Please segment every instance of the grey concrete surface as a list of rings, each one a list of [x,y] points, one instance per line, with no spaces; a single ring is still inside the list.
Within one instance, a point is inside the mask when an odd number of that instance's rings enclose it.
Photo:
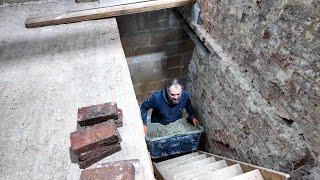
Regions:
[[[78,179],[80,171],[77,164],[71,163],[69,151],[69,133],[76,129],[77,108],[84,106],[112,101],[117,101],[119,107],[123,108],[125,116],[130,117],[137,127],[133,128],[131,135],[123,135],[124,141],[121,146],[131,140],[125,136],[142,137],[140,142],[139,138],[135,143],[139,150],[147,152],[143,137],[142,123],[136,119],[140,117],[138,107],[124,54],[122,49],[115,19],[110,19],[32,29],[24,29],[24,22],[26,18],[35,15],[60,13],[67,10],[74,6],[72,1],[53,1],[45,3],[38,3],[16,4],[8,6],[0,6],[0,20],[1,24],[0,35],[0,135],[0,179]],[[138,158],[148,170],[145,177],[153,178],[152,169],[147,156],[143,157],[141,152],[134,155],[123,148],[128,157],[121,154],[109,157],[113,160],[117,160],[119,156],[126,158]],[[126,88],[125,92],[120,93],[116,90],[122,87]],[[124,118],[124,127],[131,123]],[[124,134],[125,129],[120,129],[120,133]],[[114,69],[117,65],[119,72]],[[129,104],[124,108],[125,103]]]

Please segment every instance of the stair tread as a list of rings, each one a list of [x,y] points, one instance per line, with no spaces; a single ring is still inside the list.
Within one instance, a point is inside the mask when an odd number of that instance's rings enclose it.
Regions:
[[[185,159],[195,156],[199,155],[199,154],[198,152],[194,152],[194,153],[187,154],[182,156],[176,157],[175,158],[164,161],[157,163],[156,164],[157,166],[161,166],[169,164],[173,162],[179,161]]]
[[[179,180],[182,179],[192,179],[194,177],[205,174],[212,172],[216,170],[221,169],[227,167],[227,164],[225,160],[221,160],[208,164],[209,165],[199,167],[187,172],[180,173],[175,175],[175,179]]]
[[[188,158],[190,159],[185,159],[181,161],[177,161],[173,163],[171,163],[165,166],[162,166],[158,167],[156,166],[157,168],[161,174],[164,178],[168,178],[167,173],[168,170],[175,168],[181,165],[185,164],[189,162],[192,162],[198,160],[207,158],[206,157],[206,155],[204,154],[196,156],[192,157]]]
[[[200,155],[199,154],[198,152],[192,152],[194,153],[187,154],[180,156],[170,159],[160,162],[156,163],[158,166],[162,166],[167,165],[173,163],[177,161],[179,161],[190,158],[196,156]]]
[[[195,180],[206,180],[206,179],[210,180],[214,178],[216,180],[226,180],[233,177],[237,176],[243,173],[241,168],[239,164],[234,164],[236,165],[229,166],[222,169],[217,170],[204,175],[199,176],[195,178],[192,179]]]
[[[243,174],[233,177],[227,180],[264,180],[264,179],[261,174],[259,170],[257,169],[255,170],[253,170]]]
[[[196,168],[200,166],[205,166],[213,162],[215,162],[215,161],[214,157],[207,157],[209,158],[202,159],[195,161],[191,161],[183,165],[179,166],[178,167],[167,170],[167,175],[172,177],[176,174],[187,171],[187,172],[191,170],[189,169],[193,169]]]
[[[173,163],[166,165],[168,166],[163,166],[164,170],[165,169],[175,168],[175,167],[183,165],[189,162],[195,161],[203,159],[207,158],[206,157],[206,155],[205,154],[201,154],[201,155],[196,156],[188,158],[189,159],[180,160],[182,161],[177,161]]]

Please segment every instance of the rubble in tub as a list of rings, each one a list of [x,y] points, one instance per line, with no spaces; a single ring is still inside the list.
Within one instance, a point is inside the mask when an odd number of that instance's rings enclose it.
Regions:
[[[180,134],[186,134],[191,133],[195,131],[199,131],[201,129],[198,127],[196,127],[191,124],[187,122],[186,118],[182,118],[180,119],[167,125],[163,125],[159,123],[152,123],[148,124],[148,131],[147,136],[150,138],[156,138],[161,137],[172,136]]]

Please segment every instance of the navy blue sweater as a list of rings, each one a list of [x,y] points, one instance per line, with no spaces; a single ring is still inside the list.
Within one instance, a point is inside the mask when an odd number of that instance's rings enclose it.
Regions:
[[[147,113],[150,108],[152,108],[153,109],[151,117],[151,122],[154,123],[160,123],[164,125],[168,124],[182,118],[183,110],[185,108],[189,115],[190,120],[191,119],[195,117],[195,114],[191,106],[191,101],[190,103],[189,95],[187,91],[183,90],[178,104],[174,104],[170,103],[164,90],[160,90],[155,92],[147,99],[143,102],[140,109],[141,111],[141,115],[143,122],[144,125],[148,124],[147,123]]]

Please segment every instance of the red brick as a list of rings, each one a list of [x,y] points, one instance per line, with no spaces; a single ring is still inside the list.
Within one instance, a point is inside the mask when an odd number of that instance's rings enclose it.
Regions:
[[[115,162],[105,165],[105,167],[90,169],[83,170],[81,173],[80,180],[98,180],[96,179],[103,180],[134,180],[135,178],[135,170],[133,164],[127,161],[117,161],[119,162]]]
[[[117,104],[114,102],[110,102],[108,103],[102,104],[89,106],[80,108],[78,110],[78,116],[77,120],[80,126],[88,126],[104,122],[110,119],[118,119],[118,111]]]
[[[114,149],[118,149],[119,145],[119,143],[115,143],[117,144],[113,144],[99,147],[95,149],[82,153],[79,155],[78,156],[79,161],[83,161],[87,160],[92,159],[97,156],[103,154],[107,152],[110,152],[110,154],[113,154],[114,150]]]
[[[122,127],[123,125],[123,114],[122,109],[118,109],[117,112],[117,119],[115,119],[115,122],[118,127]]]
[[[121,147],[119,143],[117,143],[115,144],[98,148],[92,151],[90,151],[86,153],[84,153],[78,156],[79,158],[79,167],[82,169],[86,168],[97,162],[102,159],[115,153],[121,150]]]
[[[113,119],[104,123],[99,124],[75,131],[70,134],[71,148],[72,152],[73,152],[78,155],[81,153],[85,152],[104,145],[113,144],[117,142],[119,142],[119,136],[117,132],[117,127]]]

